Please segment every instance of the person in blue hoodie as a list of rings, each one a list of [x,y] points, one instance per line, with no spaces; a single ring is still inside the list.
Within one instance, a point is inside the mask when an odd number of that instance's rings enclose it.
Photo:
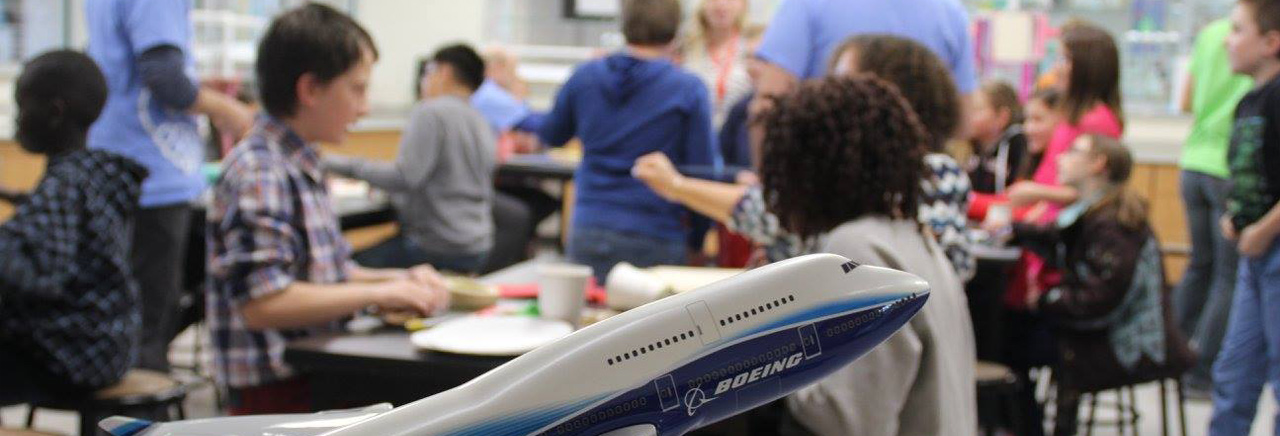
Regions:
[[[600,281],[616,263],[625,261],[641,267],[663,264],[684,264],[686,256],[685,241],[689,212],[681,206],[664,200],[629,173],[637,157],[661,150],[678,166],[720,169],[722,165],[715,143],[711,123],[711,103],[701,79],[674,66],[668,58],[683,15],[679,0],[623,0],[621,13],[622,31],[627,42],[626,50],[580,66],[562,87],[538,134],[543,143],[558,147],[576,136],[582,143],[585,155],[576,175],[577,193],[567,247],[569,261],[591,266]]]

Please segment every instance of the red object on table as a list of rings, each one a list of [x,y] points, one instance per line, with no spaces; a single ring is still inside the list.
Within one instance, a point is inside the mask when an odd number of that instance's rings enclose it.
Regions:
[[[532,299],[537,298],[540,288],[539,283],[524,283],[520,284],[501,284],[496,286],[498,289],[500,298],[509,299]],[[606,302],[607,294],[606,290],[595,281],[594,277],[588,279],[586,293],[587,301],[591,303],[597,303],[602,304]]]
[[[719,267],[726,268],[744,268],[750,260],[755,246],[750,240],[736,233],[730,231],[722,224],[716,226],[720,248],[717,257],[717,263]]]

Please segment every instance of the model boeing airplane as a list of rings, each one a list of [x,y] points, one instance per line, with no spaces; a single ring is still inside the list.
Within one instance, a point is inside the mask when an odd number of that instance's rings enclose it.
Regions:
[[[656,436],[681,435],[787,395],[852,362],[893,334],[923,307],[929,292],[927,283],[915,276],[894,270],[859,265],[837,255],[821,254],[796,258],[753,270],[696,290],[665,298],[601,321],[515,359],[459,387],[391,410],[387,405],[317,414],[219,418],[158,424],[124,418],[109,418],[100,425],[115,436],[317,436],[383,435],[418,436],[543,436]]]

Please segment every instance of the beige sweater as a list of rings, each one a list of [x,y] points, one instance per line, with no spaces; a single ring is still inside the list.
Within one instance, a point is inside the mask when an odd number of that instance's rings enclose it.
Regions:
[[[931,284],[931,295],[924,308],[909,324],[863,357],[814,384],[788,397],[787,404],[793,417],[820,436],[973,436],[977,433],[976,393],[974,379],[975,347],[970,316],[963,288],[943,252],[932,238],[922,236],[915,221],[892,221],[882,218],[864,218],[839,226],[824,238],[824,251],[844,256],[862,264],[889,267],[918,275]]]

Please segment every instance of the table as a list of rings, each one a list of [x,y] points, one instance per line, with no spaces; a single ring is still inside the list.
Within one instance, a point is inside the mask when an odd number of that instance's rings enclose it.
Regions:
[[[577,164],[543,154],[517,154],[509,157],[503,162],[498,165],[496,170],[498,177],[527,177],[565,181],[572,180],[577,168]]]
[[[383,402],[401,405],[441,392],[462,384],[509,361],[511,357],[491,357],[456,355],[415,349],[409,339],[409,333],[399,329],[381,331],[366,335],[338,334],[314,337],[292,342],[286,348],[285,361],[310,378],[314,408],[321,410],[345,408]],[[537,266],[555,259],[544,255],[480,277],[479,282],[490,284],[529,282],[536,280]]]

